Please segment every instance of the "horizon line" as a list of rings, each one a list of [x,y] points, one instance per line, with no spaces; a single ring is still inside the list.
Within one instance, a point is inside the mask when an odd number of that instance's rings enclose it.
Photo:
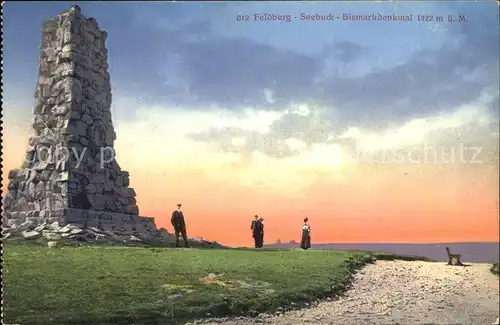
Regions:
[[[421,245],[432,244],[480,244],[484,243],[491,244],[493,243],[500,244],[500,238],[499,241],[478,241],[450,242],[442,241],[444,242],[325,242],[315,243],[311,245],[319,245],[342,244],[352,244],[356,245],[367,244],[389,244],[393,245],[402,244]],[[288,241],[286,242],[276,243],[276,242],[269,244],[265,244],[264,246],[268,245],[291,244],[295,244]],[[296,244],[300,244],[297,241]]]

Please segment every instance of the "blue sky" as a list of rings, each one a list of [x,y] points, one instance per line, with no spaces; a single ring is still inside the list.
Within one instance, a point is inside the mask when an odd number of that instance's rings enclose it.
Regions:
[[[96,18],[101,28],[108,32],[109,63],[113,93],[113,112],[115,120],[135,120],[140,108],[147,106],[177,108],[196,111],[227,111],[233,113],[251,109],[270,112],[279,111],[294,103],[314,102],[327,108],[320,113],[328,128],[335,126],[340,133],[354,125],[384,128],[416,118],[453,112],[459,106],[477,102],[481,95],[489,95],[484,104],[494,116],[498,114],[498,59],[499,51],[498,6],[493,0],[488,3],[472,2],[404,2],[400,3],[364,2],[297,2],[289,3],[275,2],[227,3],[177,2],[173,3],[151,2],[78,2],[85,16]],[[70,2],[7,2],[4,9],[4,95],[6,114],[15,109],[30,115],[36,79],[42,22],[71,6]],[[413,22],[308,21],[276,22],[236,21],[237,15],[255,13],[290,14],[295,17],[302,13],[367,14],[374,13],[406,15],[411,14],[439,15],[445,18],[443,23]],[[302,125],[301,114],[287,114],[273,125],[279,132]],[[446,23],[448,14],[456,18],[458,14],[467,16],[468,23]]]

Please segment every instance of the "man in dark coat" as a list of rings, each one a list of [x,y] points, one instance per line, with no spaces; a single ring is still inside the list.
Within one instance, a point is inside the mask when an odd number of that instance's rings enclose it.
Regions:
[[[256,215],[255,214],[254,219],[251,223],[252,236],[254,240],[255,248],[258,248],[258,238],[256,230],[256,228],[258,221],[258,215]]]
[[[178,204],[176,210],[172,213],[171,222],[172,225],[174,229],[176,238],[176,247],[179,247],[179,234],[180,236],[181,234],[185,244],[185,247],[189,247],[187,237],[185,221],[183,214],[181,210],[182,205]]]

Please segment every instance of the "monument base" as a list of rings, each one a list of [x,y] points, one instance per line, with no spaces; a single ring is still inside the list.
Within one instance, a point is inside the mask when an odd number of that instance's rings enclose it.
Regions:
[[[57,222],[61,225],[72,224],[84,228],[92,227],[101,229],[126,233],[138,233],[153,232],[157,230],[154,218],[120,213],[115,213],[103,211],[84,210],[68,208],[49,211],[10,211],[5,213],[4,218],[4,228],[14,228],[21,231],[28,230],[44,224],[50,224]]]
[[[94,244],[135,246],[140,245],[166,247],[173,247],[176,240],[175,236],[163,228],[157,229],[154,218],[126,214],[101,211],[65,208],[48,211],[22,211],[6,212],[3,218],[2,231],[3,240],[7,239],[15,241],[19,239],[24,240],[46,240],[49,247],[54,247],[60,245],[90,245]],[[188,239],[190,247],[224,248],[218,243],[190,237]]]

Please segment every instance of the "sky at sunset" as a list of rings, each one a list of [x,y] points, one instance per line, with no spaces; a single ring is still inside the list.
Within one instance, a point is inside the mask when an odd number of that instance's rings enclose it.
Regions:
[[[362,2],[295,2],[211,3],[65,2],[45,3],[9,2],[4,5],[4,71],[3,80],[4,162],[3,179],[10,169],[21,167],[31,130],[42,22],[78,3],[86,17],[94,17],[106,33],[113,96],[112,113],[117,136],[115,143],[119,165],[130,173],[131,186],[135,189],[141,216],[154,217],[158,226],[171,230],[170,214],[182,202],[189,234],[231,245],[251,245],[250,221],[256,213],[265,219],[265,242],[300,240],[302,219],[309,216],[313,242],[413,242],[498,241],[499,235],[499,90],[499,40],[497,2],[404,2],[400,3]],[[298,16],[302,13],[413,15],[413,22],[353,21],[237,21],[237,16],[259,13]],[[417,22],[416,15],[444,16],[444,22]],[[447,16],[466,15],[467,22],[447,23]]]

